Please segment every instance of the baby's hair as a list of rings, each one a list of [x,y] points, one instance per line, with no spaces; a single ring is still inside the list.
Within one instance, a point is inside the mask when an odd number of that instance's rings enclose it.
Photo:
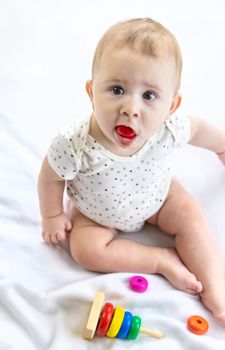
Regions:
[[[150,18],[136,18],[120,22],[110,27],[105,33],[99,42],[95,51],[92,68],[92,75],[93,77],[100,62],[103,52],[106,47],[112,50],[127,47],[135,51],[145,55],[148,55],[154,58],[167,57],[174,56],[176,67],[176,91],[179,89],[180,85],[182,66],[182,57],[178,42],[175,37],[171,32],[158,22],[153,20]]]

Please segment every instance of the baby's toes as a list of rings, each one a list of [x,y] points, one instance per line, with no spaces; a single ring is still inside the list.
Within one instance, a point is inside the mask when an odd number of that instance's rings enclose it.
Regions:
[[[190,275],[188,278],[187,283],[187,291],[192,294],[197,294],[202,292],[203,287],[201,282],[196,279],[195,275],[191,274]]]
[[[223,327],[225,327],[225,311],[215,316],[216,318]]]

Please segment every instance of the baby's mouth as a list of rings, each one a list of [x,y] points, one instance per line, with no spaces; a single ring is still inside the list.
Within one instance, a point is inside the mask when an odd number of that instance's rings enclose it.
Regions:
[[[122,137],[128,138],[131,139],[135,137],[136,135],[136,134],[133,129],[127,126],[121,125],[117,126],[116,125],[116,129],[115,127],[117,133]]]

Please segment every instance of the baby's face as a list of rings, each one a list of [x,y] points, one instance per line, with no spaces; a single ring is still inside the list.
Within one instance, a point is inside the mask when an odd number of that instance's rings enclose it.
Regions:
[[[93,81],[87,83],[87,90],[93,105],[93,114],[90,133],[102,144],[109,150],[118,155],[127,156],[134,154],[143,146],[146,141],[160,129],[165,121],[175,110],[179,104],[180,96],[174,96],[176,71],[175,70],[175,63],[172,57],[156,59],[134,52],[127,48],[120,50],[109,51],[105,50],[99,64],[98,68],[96,68]]]

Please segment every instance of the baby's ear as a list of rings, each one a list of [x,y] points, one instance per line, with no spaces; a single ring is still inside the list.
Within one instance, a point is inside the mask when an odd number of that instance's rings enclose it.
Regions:
[[[88,80],[86,83],[86,91],[91,101],[92,103],[93,101],[93,97],[92,84],[92,80]]]
[[[182,101],[182,95],[180,94],[178,94],[174,96],[171,106],[170,111],[170,115],[174,113],[180,106]]]

